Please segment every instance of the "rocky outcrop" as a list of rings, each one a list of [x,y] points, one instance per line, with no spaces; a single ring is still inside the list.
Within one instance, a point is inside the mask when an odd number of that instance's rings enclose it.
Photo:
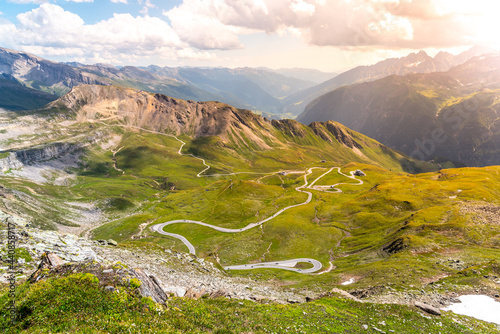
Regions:
[[[12,169],[18,169],[23,167],[24,166],[22,162],[18,159],[15,153],[11,153],[6,157],[0,160],[0,171],[5,172]]]
[[[398,253],[404,250],[410,246],[410,241],[409,237],[399,237],[382,247],[383,251],[389,254],[393,254]]]
[[[331,121],[329,121],[324,124],[330,133],[332,133],[337,140],[338,141],[343,144],[350,148],[357,147],[355,148],[361,149],[363,148],[351,135],[340,126],[336,123]]]
[[[8,219],[16,225],[15,232],[17,239],[17,248],[22,248],[26,250],[35,261],[40,262],[45,254],[53,254],[57,256],[64,262],[76,262],[91,259],[96,260],[97,256],[92,247],[95,244],[90,240],[70,234],[63,234],[53,231],[48,231],[42,230],[32,227],[30,223],[21,217],[11,215],[0,210],[0,220],[4,221]],[[0,230],[0,240],[6,240],[6,230]]]
[[[161,287],[159,281],[153,276],[148,274],[140,269],[136,269],[129,272],[142,282],[139,288],[140,294],[145,297],[151,297],[155,302],[163,304],[167,301],[167,296]]]
[[[50,269],[58,267],[64,264],[64,260],[63,262],[56,254],[49,252],[42,254],[40,265],[39,263],[38,268],[34,273],[32,273],[28,280],[32,283],[34,283],[43,278],[45,273]]]
[[[82,150],[83,146],[82,144],[66,143],[54,143],[43,147],[17,151],[15,153],[16,159],[24,165],[31,165],[67,155],[70,154],[74,154]]]
[[[303,127],[302,128],[301,124],[294,120],[289,119],[286,119],[282,120],[272,120],[271,123],[274,127],[280,130],[285,134],[289,136],[295,137],[296,136],[303,138],[306,134]]]
[[[26,166],[38,165],[52,161],[54,166],[59,166],[62,170],[75,165],[84,147],[90,144],[90,142],[80,144],[68,143],[55,143],[39,147],[28,149],[14,151],[9,153],[7,157],[0,159],[0,171],[4,173],[10,170],[18,170],[23,168]]]
[[[79,121],[95,120],[100,118],[113,119],[129,126],[138,127],[175,134],[187,134],[194,137],[218,136],[225,140],[232,129],[246,134],[251,137],[255,129],[270,127],[261,117],[245,110],[240,110],[226,104],[218,102],[198,102],[181,100],[158,94],[153,94],[132,89],[115,86],[84,85],[73,88],[70,92],[48,106],[48,108],[64,108],[75,112]],[[257,142],[259,138],[254,138]]]

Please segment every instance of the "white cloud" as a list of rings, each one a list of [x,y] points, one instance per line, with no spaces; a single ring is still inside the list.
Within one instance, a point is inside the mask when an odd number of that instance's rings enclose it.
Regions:
[[[290,5],[290,9],[295,13],[299,15],[301,14],[309,16],[313,15],[316,9],[315,5],[310,3],[308,3],[302,0],[294,0]]]
[[[285,31],[293,31],[295,35],[300,36],[311,44],[346,47],[408,48],[446,47],[470,44],[479,39],[477,15],[472,18],[471,14],[476,2],[452,0],[256,0],[184,0],[180,5],[165,13],[172,22],[172,26],[182,39],[199,48],[210,49],[232,49],[242,47],[237,38],[242,34],[258,31],[281,34]],[[485,11],[487,0],[477,0],[483,3],[480,11]]]
[[[249,40],[248,48],[256,47],[260,41],[266,42],[266,35],[293,36],[294,42],[300,39],[312,46],[332,46],[346,50],[371,51],[377,49],[390,50],[424,48],[447,48],[498,41],[497,32],[500,28],[496,15],[500,9],[500,4],[492,5],[490,0],[476,0],[472,2],[464,0],[234,0],[183,0],[181,4],[163,13],[169,20],[149,16],[148,12],[159,7],[162,2],[150,0],[131,0],[140,6],[143,16],[135,17],[129,14],[115,14],[110,18],[91,25],[85,23],[81,17],[45,0],[6,0],[18,3],[42,3],[38,8],[18,15],[15,23],[0,19],[0,45],[27,50],[42,55],[68,56],[73,58],[114,62],[162,57],[172,62],[176,59],[211,59],[222,51],[205,51],[210,50],[232,50],[245,48],[241,40]],[[89,2],[93,0],[50,0],[58,3],[77,2]],[[131,3],[127,0],[108,0],[114,3]],[[255,35],[244,39],[239,38],[249,34]]]
[[[223,11],[228,9],[221,0],[220,3],[201,0],[190,0],[185,2],[181,6],[164,13],[170,20],[175,31],[181,39],[198,48],[203,49],[228,49],[241,48],[242,46],[238,39],[238,35],[234,28],[222,22],[216,17],[207,14],[212,12]]]
[[[139,5],[143,5],[143,9],[139,12],[144,15],[148,15],[149,9],[152,8],[156,8],[156,4],[155,6],[151,1],[152,0],[138,0]]]
[[[166,57],[173,59],[184,57],[195,58],[198,54],[199,58],[207,58],[207,53],[194,50],[187,44],[181,40],[168,23],[158,18],[146,16],[133,17],[129,14],[114,14],[112,18],[104,20],[92,25],[87,25],[79,16],[53,4],[42,4],[37,8],[17,16],[18,25],[8,22],[0,24],[0,44],[22,49],[43,56],[52,55],[91,61],[95,60],[122,63],[126,60],[135,60],[139,57]]]

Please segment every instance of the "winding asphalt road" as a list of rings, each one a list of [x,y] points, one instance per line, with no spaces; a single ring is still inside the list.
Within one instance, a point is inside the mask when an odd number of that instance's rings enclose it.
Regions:
[[[224,267],[225,270],[247,270],[252,269],[273,268],[282,269],[296,272],[305,274],[308,273],[314,273],[322,268],[322,264],[318,260],[307,258],[297,258],[299,259],[294,259],[279,261],[265,262],[249,264],[238,265],[228,266]],[[309,263],[313,265],[313,268],[302,269],[298,268],[294,268],[297,263]]]
[[[364,183],[360,180],[355,178],[353,174],[350,176],[341,173],[339,167],[330,168],[328,171],[317,178],[309,185],[308,183],[307,176],[312,173],[312,169],[321,169],[321,167],[313,167],[305,171],[292,171],[286,172],[287,174],[298,173],[304,173],[304,184],[295,188],[296,191],[308,194],[307,201],[286,207],[278,211],[269,217],[256,223],[251,223],[244,227],[236,229],[217,226],[199,221],[184,219],[174,220],[163,223],[153,225],[150,229],[161,234],[176,238],[185,244],[188,248],[190,253],[195,254],[195,247],[182,235],[166,232],[162,229],[168,225],[182,223],[188,223],[195,224],[211,228],[220,232],[229,233],[239,233],[261,225],[264,223],[273,219],[287,210],[310,203],[313,195],[311,192],[303,190],[303,188],[324,191],[328,191],[332,186],[313,186],[316,182],[336,168],[340,174],[357,180],[359,185]],[[305,274],[317,272],[322,268],[322,264],[318,260],[307,258],[294,259],[279,261],[266,262],[228,266],[224,267],[225,270],[243,270],[267,268],[274,268],[287,270]],[[313,265],[313,268],[302,269],[293,267],[298,263],[309,263]],[[350,184],[348,183],[338,183],[333,186],[343,184]],[[340,188],[335,190],[341,192]]]
[[[311,192],[301,189],[311,189],[321,191],[333,192],[332,190],[339,192],[343,192],[335,187],[342,184],[352,184],[350,183],[339,183],[332,185],[315,186],[314,184],[333,170],[337,169],[338,173],[354,180],[358,181],[358,185],[364,184],[362,180],[358,179],[354,176],[354,171],[350,172],[351,175],[347,175],[341,172],[340,167],[333,167],[309,184],[308,183],[307,176],[311,174],[314,169],[324,169],[324,167],[312,167],[305,171],[283,171],[267,173],[243,172],[224,174],[201,175],[211,168],[203,158],[197,157],[192,154],[182,154],[182,148],[186,143],[173,135],[145,129],[135,126],[127,126],[148,132],[172,137],[181,143],[178,154],[192,157],[201,160],[205,168],[195,176],[200,177],[229,176],[240,174],[249,174],[272,175],[282,172],[286,174],[304,174],[304,185],[295,188],[296,191],[307,194],[308,198],[304,202],[286,207],[278,211],[271,216],[259,222],[249,224],[243,228],[235,229],[221,227],[198,221],[184,219],[180,220],[174,220],[154,225],[150,227],[152,231],[178,239],[187,246],[191,254],[196,254],[196,248],[182,235],[166,232],[162,229],[168,225],[182,223],[190,223],[208,227],[221,232],[230,233],[239,233],[261,225],[264,223],[273,219],[287,210],[310,203],[313,195]],[[227,270],[243,270],[269,268],[273,268],[287,270],[305,274],[317,272],[322,268],[322,263],[318,260],[307,258],[293,259],[278,261],[228,266],[223,268]],[[297,263],[308,263],[313,265],[313,267],[304,269],[298,268],[294,268]]]

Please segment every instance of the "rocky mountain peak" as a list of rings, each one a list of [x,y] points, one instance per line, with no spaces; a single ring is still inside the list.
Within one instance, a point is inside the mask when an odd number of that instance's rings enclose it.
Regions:
[[[107,84],[106,80],[101,79],[97,75],[85,72],[82,70],[63,63],[58,63],[48,60],[23,52],[0,48],[0,72],[9,74],[30,88],[40,89],[44,86],[53,93],[59,94],[66,92],[70,88],[80,84]],[[37,82],[36,87],[32,87],[33,82]]]
[[[74,88],[68,93],[56,101],[48,105],[48,108],[61,108],[75,112],[78,120],[83,121],[95,121],[99,119],[114,120],[132,127],[139,127],[156,131],[170,133],[177,135],[186,134],[195,138],[206,136],[219,136],[223,142],[229,140],[229,136],[235,133],[240,133],[262,147],[269,147],[254,133],[256,129],[270,128],[270,124],[260,116],[246,110],[238,109],[226,104],[214,101],[202,102],[188,101],[174,98],[159,94],[154,94],[133,89],[116,86],[88,85],[82,85]]]

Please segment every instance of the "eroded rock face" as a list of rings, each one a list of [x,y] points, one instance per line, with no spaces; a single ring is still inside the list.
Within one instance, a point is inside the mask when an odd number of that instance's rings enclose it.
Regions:
[[[228,135],[234,128],[237,134],[242,134],[263,148],[269,147],[260,137],[255,134],[255,130],[267,130],[266,136],[272,137],[270,124],[261,117],[245,110],[241,110],[220,102],[199,102],[180,100],[163,95],[114,86],[83,85],[74,88],[67,94],[49,105],[49,107],[62,108],[76,112],[78,121],[83,121],[104,119],[118,121],[122,124],[132,127],[138,127],[177,135],[186,134],[194,137],[217,136],[223,140],[228,140]]]
[[[24,150],[15,151],[15,155],[18,161],[25,165],[31,165],[37,163],[43,162],[55,158],[60,158],[65,155],[69,154],[73,154],[79,151],[83,148],[83,145],[76,144],[70,143],[56,143],[39,148],[35,148]]]
[[[142,282],[139,288],[140,293],[144,297],[151,297],[155,302],[159,303],[164,304],[168,298],[163,290],[160,285],[161,284],[158,279],[153,276],[148,274],[140,269],[135,269],[131,271],[128,271]]]

